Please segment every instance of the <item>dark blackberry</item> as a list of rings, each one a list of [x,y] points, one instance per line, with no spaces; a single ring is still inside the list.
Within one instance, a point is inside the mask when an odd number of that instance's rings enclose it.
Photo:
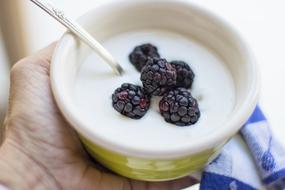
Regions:
[[[132,52],[129,56],[130,61],[135,67],[140,72],[145,65],[148,58],[160,57],[157,47],[149,43],[146,44],[143,44],[139,46],[136,46]]]
[[[152,95],[156,96],[160,96],[164,94],[168,89],[176,84],[176,70],[172,67],[170,63],[168,63],[165,59],[155,58],[149,58],[145,67],[142,69],[141,74],[141,80],[143,84],[143,86],[146,92]]]
[[[197,101],[195,98],[193,98],[191,94],[187,89],[183,88],[177,88],[172,90],[165,94],[159,103],[159,107],[161,114],[167,122],[172,123],[179,126],[185,126],[195,124],[198,120],[200,116],[200,112]]]
[[[115,110],[128,117],[135,119],[139,119],[143,117],[146,113],[148,110],[150,106],[150,98],[144,91],[140,86],[132,85],[134,84],[124,83],[120,87],[116,89],[112,96],[112,104]]]
[[[195,75],[191,68],[190,67],[186,62],[182,61],[173,61],[169,63],[176,69],[177,76],[176,83],[176,87],[183,87],[189,89],[187,88],[191,88]]]

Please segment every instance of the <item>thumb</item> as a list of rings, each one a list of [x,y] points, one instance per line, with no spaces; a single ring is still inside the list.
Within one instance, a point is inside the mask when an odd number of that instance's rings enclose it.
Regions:
[[[18,115],[18,112],[38,107],[41,108],[41,102],[52,101],[49,94],[51,94],[49,86],[49,74],[50,62],[56,43],[54,43],[49,46],[41,50],[35,54],[25,58],[19,61],[12,67],[10,79],[11,79],[10,92],[9,105],[7,117],[13,114]],[[36,105],[37,103],[38,105],[33,107],[32,105]]]

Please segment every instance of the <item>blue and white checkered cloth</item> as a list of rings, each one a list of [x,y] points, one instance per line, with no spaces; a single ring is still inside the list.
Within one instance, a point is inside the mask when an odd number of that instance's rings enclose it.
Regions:
[[[276,139],[272,133],[265,117],[259,107],[257,107],[245,126],[241,129],[240,134],[233,138],[224,148],[219,156],[206,167],[202,175],[200,190],[248,190],[265,189],[264,188],[272,190],[285,190],[285,149]]]

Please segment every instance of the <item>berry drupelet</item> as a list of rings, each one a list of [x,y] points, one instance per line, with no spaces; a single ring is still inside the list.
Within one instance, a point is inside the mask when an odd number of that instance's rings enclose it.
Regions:
[[[193,98],[191,94],[187,89],[183,88],[177,88],[172,90],[165,94],[159,103],[159,107],[161,114],[164,118],[166,122],[172,123],[179,126],[186,126],[194,124],[197,122],[200,116],[200,109],[199,111],[197,100]]]
[[[136,46],[132,52],[129,56],[129,58],[131,62],[139,72],[140,72],[145,65],[148,58],[160,57],[158,50],[154,45],[147,43],[148,44],[143,44],[139,46]]]
[[[136,119],[140,119],[141,118],[145,115],[148,110],[150,106],[150,98],[144,91],[140,86],[132,85],[134,84],[124,83],[120,87],[116,89],[112,96],[112,104],[115,110],[116,110],[122,114],[130,118]]]
[[[191,68],[190,67],[186,62],[182,61],[173,61],[169,63],[176,69],[177,76],[176,83],[176,87],[183,87],[189,89],[187,88],[191,88],[195,75]]]
[[[172,67],[170,63],[168,63],[165,59],[155,58],[149,58],[144,68],[142,69],[141,74],[141,80],[143,84],[143,86],[146,92],[152,95],[156,96],[160,96],[164,94],[169,88],[174,86],[176,83],[176,79],[177,75],[176,74],[176,70]]]

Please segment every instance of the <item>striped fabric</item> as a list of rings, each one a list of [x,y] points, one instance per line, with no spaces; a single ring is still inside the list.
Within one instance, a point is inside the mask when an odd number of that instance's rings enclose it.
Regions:
[[[268,123],[264,115],[259,107],[256,107],[254,112],[240,132],[240,135],[238,135],[226,145],[218,157],[206,167],[202,175],[200,190],[252,190],[261,189],[265,186],[267,189],[276,190],[285,190],[285,148],[274,137],[271,131]],[[240,147],[246,144],[248,147]]]

